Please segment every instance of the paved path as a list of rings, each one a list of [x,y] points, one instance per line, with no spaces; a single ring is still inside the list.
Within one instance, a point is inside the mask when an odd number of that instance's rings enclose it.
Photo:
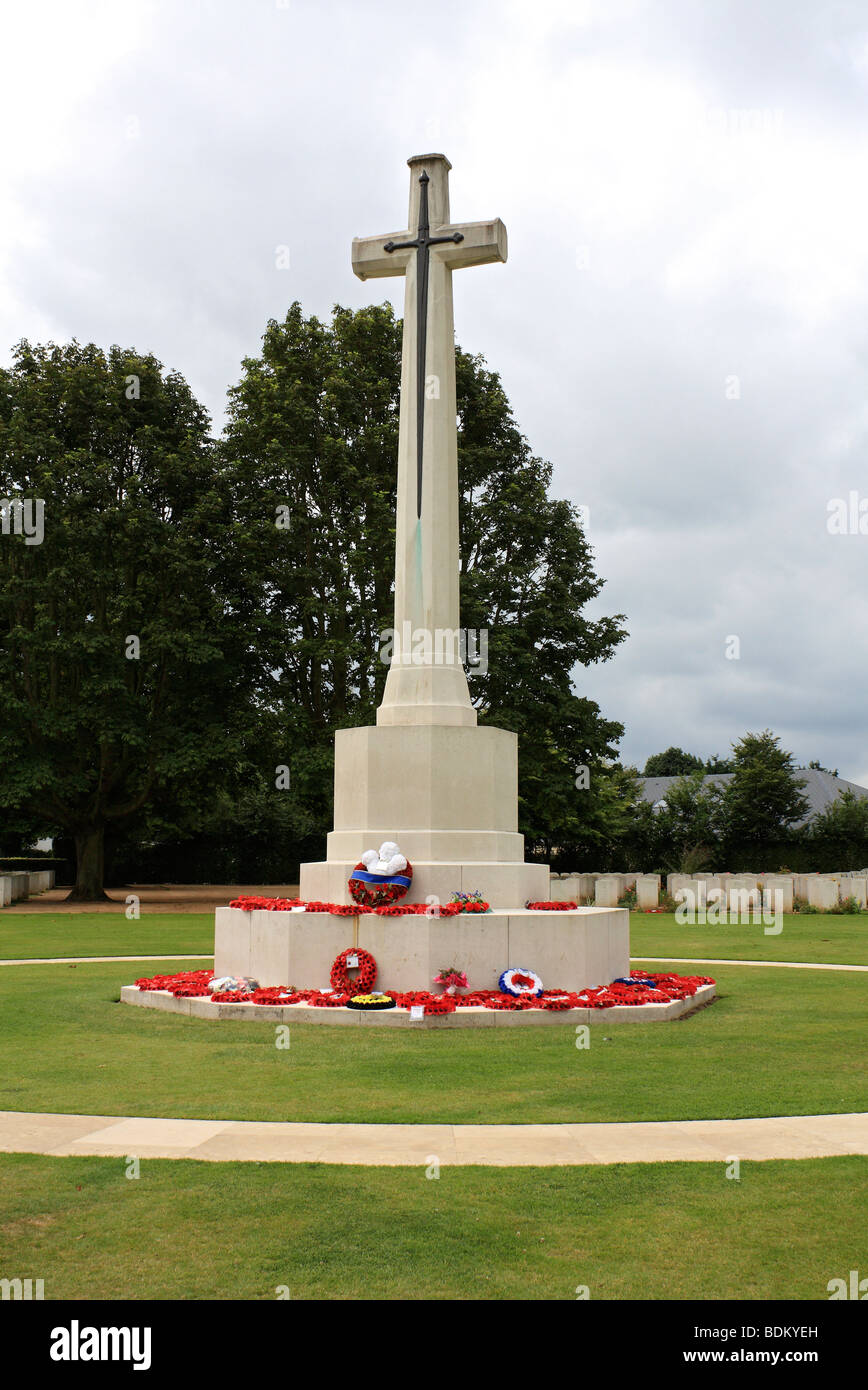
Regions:
[[[182,961],[213,960],[213,954],[186,953],[177,955],[169,954],[105,956],[31,958],[9,959],[0,960],[0,966],[54,964],[75,964],[148,961]]]
[[[836,964],[809,962],[789,962],[719,958],[659,957],[644,956],[631,957],[631,962],[678,963],[704,965],[756,966],[774,968],[792,968],[843,971],[868,971],[868,965]],[[213,960],[213,953],[199,953],[190,952],[182,954],[165,954],[67,957],[0,959],[0,966],[15,965],[109,963],[116,961],[135,961]]]
[[[868,1153],[868,1114],[851,1114],[673,1122],[530,1125],[338,1124],[221,1121],[51,1114],[2,1111],[0,1115],[0,1151],[36,1153],[58,1156],[85,1155],[150,1158],[188,1158],[210,1161],[305,1162],[422,1167],[436,1159],[443,1165],[532,1166],[602,1164],[632,1162],[797,1159]]]

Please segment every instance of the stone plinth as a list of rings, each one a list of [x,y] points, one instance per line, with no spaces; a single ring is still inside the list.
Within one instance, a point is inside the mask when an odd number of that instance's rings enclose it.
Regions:
[[[408,859],[438,861],[523,862],[524,844],[517,827],[518,763],[517,735],[488,726],[394,725],[338,730],[335,741],[334,828],[327,839],[327,860],[358,860],[361,854],[388,839],[396,841]]]
[[[452,964],[467,973],[469,989],[497,989],[500,974],[509,966],[530,968],[541,976],[545,987],[577,991],[629,975],[629,913],[624,909],[579,908],[563,912],[514,910],[440,918],[421,915],[390,917],[368,914],[341,917],[325,913],[246,911],[228,908],[217,908],[215,934],[215,973],[252,976],[264,987],[290,985],[300,988],[329,989],[331,966],[340,952],[355,945],[372,953],[378,964],[377,987],[402,991],[430,989],[438,970]]]
[[[480,891],[493,908],[522,907],[529,901],[546,900],[549,894],[549,866],[524,863],[524,840],[517,828],[517,737],[513,733],[487,726],[413,725],[401,724],[340,730],[335,737],[334,828],[327,838],[327,860],[301,865],[300,896],[306,901],[351,902],[346,881],[364,852],[394,840],[413,866],[414,876],[406,901],[421,903],[433,898],[447,904],[453,893]]]
[[[475,861],[462,863],[413,859],[409,856],[413,866],[413,882],[403,902],[426,903],[433,899],[440,904],[448,904],[453,893],[479,891],[493,909],[525,907],[527,902],[549,899],[549,872],[548,865]],[[352,900],[348,888],[348,879],[359,858],[315,862],[302,865],[300,895],[304,900],[349,904]],[[396,836],[402,849],[403,841]]]

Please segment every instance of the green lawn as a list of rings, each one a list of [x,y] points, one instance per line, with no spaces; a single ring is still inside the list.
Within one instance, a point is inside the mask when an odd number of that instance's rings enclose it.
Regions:
[[[868,964],[868,915],[838,915],[832,914],[784,915],[781,934],[765,936],[763,926],[749,924],[690,926],[677,924],[674,914],[646,914],[633,911],[631,915],[631,956],[639,960],[659,956],[819,962],[838,964]]]
[[[120,907],[118,913],[53,913],[9,914],[0,912],[0,960],[40,957],[149,954],[214,953],[214,913],[155,913],[135,921],[126,920]]]
[[[0,1227],[4,1274],[45,1279],[45,1299],[273,1299],[282,1285],[292,1299],[503,1300],[574,1299],[583,1285],[592,1299],[827,1300],[829,1280],[868,1267],[868,1248],[862,1203],[868,1160],[853,1157],[741,1164],[740,1182],[725,1178],[724,1164],[680,1163],[564,1168],[443,1168],[437,1181],[417,1169],[144,1160],[139,1179],[127,1179],[122,1159],[0,1155],[3,1206]]]
[[[854,1111],[864,1109],[868,975],[726,966],[714,968],[721,998],[691,1017],[671,1023],[593,1025],[589,1050],[577,1050],[573,1025],[418,1032],[294,1023],[289,1050],[277,1050],[273,1023],[196,1020],[115,1003],[121,986],[139,975],[186,966],[96,964],[19,966],[0,969],[0,1109],[265,1120],[499,1123],[686,1119]]]

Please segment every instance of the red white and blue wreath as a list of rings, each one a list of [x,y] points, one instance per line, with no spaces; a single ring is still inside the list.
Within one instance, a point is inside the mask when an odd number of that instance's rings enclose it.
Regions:
[[[369,907],[387,906],[395,903],[406,894],[412,882],[413,869],[395,842],[385,842],[378,851],[367,851],[351,873],[348,884],[353,901]]]
[[[513,968],[504,971],[499,978],[499,987],[502,992],[516,996],[540,996],[543,991],[543,984],[541,978],[533,971],[523,968]]]

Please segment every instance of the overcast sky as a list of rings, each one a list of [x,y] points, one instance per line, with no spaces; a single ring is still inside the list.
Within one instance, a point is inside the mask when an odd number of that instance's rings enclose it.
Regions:
[[[509,233],[509,263],[464,271],[454,279],[457,340],[500,372],[520,426],[536,452],[553,461],[555,492],[589,508],[589,532],[606,586],[595,610],[626,613],[630,638],[605,667],[576,673],[576,686],[627,727],[621,756],[636,763],[673,743],[705,756],[726,751],[744,731],[772,727],[803,764],[813,757],[868,785],[867,705],[868,534],[829,534],[829,500],[868,493],[868,6],[820,0],[447,0],[183,0],[19,2],[5,7],[0,35],[0,357],[22,336],[137,346],[183,372],[218,423],[243,355],[256,353],[265,324],[299,298],[307,314],[402,297],[402,281],[357,281],[350,270],[351,237],[399,230],[406,217],[408,155],[440,149],[450,157],[453,218],[503,217]]]

